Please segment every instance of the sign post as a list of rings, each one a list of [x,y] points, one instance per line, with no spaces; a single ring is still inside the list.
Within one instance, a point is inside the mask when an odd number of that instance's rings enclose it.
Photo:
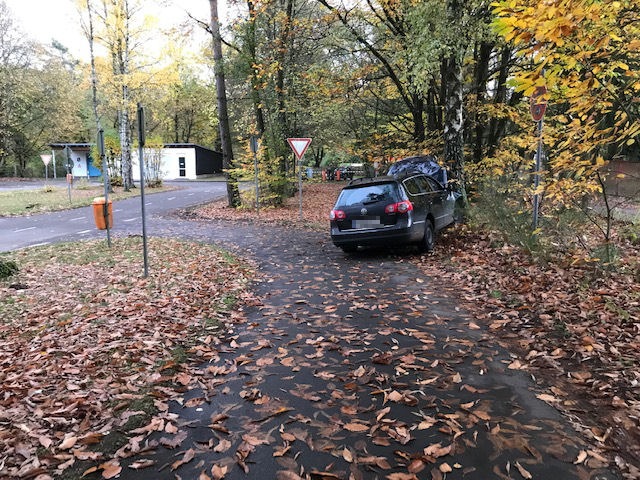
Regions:
[[[69,204],[71,205],[72,201],[71,200],[71,186],[73,179],[73,169],[74,165],[70,157],[70,149],[68,145],[63,148],[65,148],[66,165],[67,171],[66,177],[67,181],[68,193]]]
[[[299,215],[301,221],[303,218],[303,208],[302,175],[302,159],[312,140],[311,138],[287,138],[287,142],[288,142],[295,155],[298,160],[299,189]]]
[[[48,180],[48,165],[52,158],[52,155],[46,154],[40,154],[41,158],[45,166],[45,180]]]
[[[537,122],[538,136],[538,142],[536,154],[536,160],[534,180],[533,218],[532,225],[534,233],[538,226],[539,208],[540,197],[537,191],[540,183],[540,172],[542,164],[542,137],[543,121],[547,106],[547,101],[545,97],[547,93],[547,88],[543,86],[536,88],[530,99],[530,110],[533,120]]]
[[[258,160],[257,153],[259,148],[259,144],[258,137],[253,134],[250,138],[250,148],[253,154],[254,158],[255,180],[255,193],[256,197],[255,201],[256,213],[259,214],[259,181]]]
[[[109,195],[109,185],[110,183],[106,157],[105,153],[104,134],[104,130],[100,129],[98,132],[98,149],[102,167],[104,184],[104,195],[105,201],[103,214],[105,219],[108,247],[111,248],[111,241],[109,221],[109,210],[108,206],[109,200],[108,193]]]
[[[138,159],[140,166],[140,182],[141,204],[142,228],[143,244],[144,278],[148,277],[148,251],[147,244],[146,221],[146,215],[144,189],[145,178],[144,173],[144,157],[145,135],[145,128],[144,107],[138,102],[137,109],[137,123],[139,144]]]

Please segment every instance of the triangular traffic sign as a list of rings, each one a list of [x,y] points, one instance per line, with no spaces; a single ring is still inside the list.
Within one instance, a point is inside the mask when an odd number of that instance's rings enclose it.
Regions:
[[[304,155],[312,140],[311,138],[287,138],[287,142],[288,142],[290,146],[299,161]]]

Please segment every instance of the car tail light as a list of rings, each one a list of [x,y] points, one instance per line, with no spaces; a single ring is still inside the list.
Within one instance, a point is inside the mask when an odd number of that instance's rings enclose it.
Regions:
[[[346,218],[346,214],[344,211],[340,210],[332,210],[330,213],[330,220],[343,220]]]
[[[413,206],[411,202],[407,200],[396,203],[387,205],[385,208],[385,213],[387,214],[402,213],[406,213],[413,210]]]

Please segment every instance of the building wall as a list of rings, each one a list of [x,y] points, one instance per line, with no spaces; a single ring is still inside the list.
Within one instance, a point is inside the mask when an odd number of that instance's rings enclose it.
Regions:
[[[195,148],[190,147],[184,148],[163,148],[162,155],[160,172],[160,178],[165,180],[188,179],[192,180],[197,178],[196,171],[196,157]],[[138,161],[138,151],[132,152],[133,175],[134,181],[140,181],[140,169]],[[180,158],[184,158],[184,168],[180,169]]]
[[[189,148],[166,148],[163,150],[162,161],[167,173],[166,179],[196,179],[196,152],[195,148],[191,147]],[[184,159],[184,168],[180,169],[180,158]]]
[[[70,158],[73,163],[73,168],[72,173],[75,178],[82,177],[87,177],[88,175],[87,156],[87,152],[77,151],[70,148]]]

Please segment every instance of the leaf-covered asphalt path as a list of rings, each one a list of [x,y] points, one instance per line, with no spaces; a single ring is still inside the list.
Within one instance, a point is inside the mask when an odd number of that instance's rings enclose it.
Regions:
[[[612,479],[617,477],[603,467],[606,461],[570,429],[569,422],[543,401],[545,391],[523,372],[508,368],[515,360],[496,342],[484,324],[459,307],[456,292],[435,278],[425,278],[409,260],[413,252],[369,252],[349,257],[332,246],[326,233],[245,224],[168,221],[166,234],[220,243],[254,259],[262,273],[254,288],[262,303],[245,309],[246,323],[239,325],[217,345],[211,362],[201,365],[199,383],[206,388],[184,392],[182,404],[173,401],[166,415],[177,427],[143,436],[136,454],[120,462],[123,468],[118,478],[247,479],[444,479]]]

